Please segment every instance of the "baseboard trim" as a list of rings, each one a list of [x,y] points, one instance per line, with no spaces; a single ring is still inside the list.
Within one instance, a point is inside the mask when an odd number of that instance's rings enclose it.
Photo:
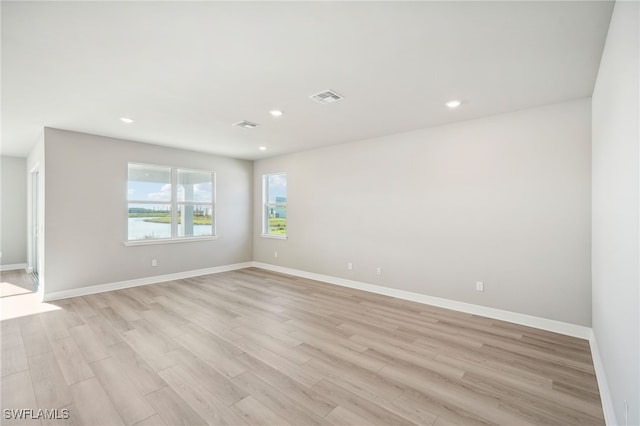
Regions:
[[[402,299],[514,323],[584,339],[589,341],[605,419],[606,425],[617,425],[614,407],[594,334],[591,328],[544,318],[441,298],[347,279],[253,261],[188,271],[104,284],[43,294],[43,301],[48,302],[57,300],[169,281],[254,267],[294,276]],[[0,265],[0,271],[8,270],[27,269],[28,264]]]
[[[25,272],[28,268],[28,265],[25,263],[20,263],[18,264],[14,264],[0,265],[0,272],[6,271],[21,270],[25,270]]]
[[[247,268],[252,266],[252,262],[240,263],[207,268],[155,276],[117,282],[96,285],[74,289],[65,290],[49,293],[45,293],[43,298],[45,302],[75,297],[140,286],[188,278],[205,275],[230,271]]]
[[[593,329],[589,340],[591,352],[599,390],[601,402],[605,419],[605,424],[613,426],[618,424],[614,408],[612,396],[610,392],[604,369],[596,341],[596,338]]]
[[[592,329],[588,327],[502,310],[436,297],[345,279],[258,262],[252,262],[252,266],[271,271],[332,284],[366,291],[374,293],[398,298],[496,319],[584,339],[589,341],[606,425],[613,426],[618,425],[611,396],[606,378],[604,367],[601,360],[595,336]]]
[[[352,280],[325,275],[278,266],[260,262],[252,262],[252,266],[272,271],[356,289],[439,307],[519,324],[588,340],[592,335],[591,328],[564,322],[508,311],[442,298],[415,293]]]
[[[510,322],[584,339],[591,341],[593,334],[591,328],[549,319],[462,302],[367,283],[300,270],[253,261],[181,272],[97,285],[48,293],[44,293],[44,302],[68,298],[169,281],[253,267],[356,289],[454,310],[467,313]],[[23,264],[21,268],[26,268],[27,264]]]

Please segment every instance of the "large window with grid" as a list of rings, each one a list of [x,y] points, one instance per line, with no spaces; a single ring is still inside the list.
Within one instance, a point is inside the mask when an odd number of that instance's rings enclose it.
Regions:
[[[214,237],[216,233],[215,218],[215,172],[136,163],[128,163],[128,241],[143,241]]]

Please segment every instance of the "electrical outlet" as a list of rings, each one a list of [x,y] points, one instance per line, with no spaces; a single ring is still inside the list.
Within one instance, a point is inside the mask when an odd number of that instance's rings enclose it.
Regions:
[[[348,262],[347,265],[347,269],[349,270],[353,270],[353,264],[350,262]]]
[[[151,261],[151,265],[152,267],[156,267],[158,266],[158,262],[157,259],[152,259]]]
[[[376,270],[377,275],[382,275],[382,268],[380,267],[379,266]]]
[[[476,284],[476,290],[482,292],[484,291],[484,286],[483,282],[479,281],[477,281]]]
[[[274,258],[278,258],[278,252],[276,251],[274,251]]]

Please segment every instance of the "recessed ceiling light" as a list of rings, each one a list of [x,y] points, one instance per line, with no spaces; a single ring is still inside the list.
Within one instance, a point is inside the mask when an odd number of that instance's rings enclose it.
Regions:
[[[279,110],[272,110],[268,112],[274,117],[279,117],[283,115],[283,112]]]
[[[446,102],[446,106],[451,109],[459,107],[462,103],[461,101],[457,100],[453,100]]]
[[[263,151],[267,150],[267,147],[263,146],[261,146],[260,145],[259,150]]]
[[[134,122],[134,120],[130,118],[124,117],[120,117],[120,119],[123,123],[130,124]]]

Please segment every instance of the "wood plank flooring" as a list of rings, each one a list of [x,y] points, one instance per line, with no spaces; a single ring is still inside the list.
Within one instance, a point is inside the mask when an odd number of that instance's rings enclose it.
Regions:
[[[11,270],[9,271],[4,271],[0,272],[0,297],[8,297],[23,294],[34,291],[36,287],[32,275],[27,273],[23,270]]]
[[[588,341],[509,323],[251,268],[241,270],[63,300],[53,303],[62,309],[2,321],[2,408],[69,409],[69,420],[2,420],[2,424],[145,425],[464,425],[600,425],[605,424]]]

